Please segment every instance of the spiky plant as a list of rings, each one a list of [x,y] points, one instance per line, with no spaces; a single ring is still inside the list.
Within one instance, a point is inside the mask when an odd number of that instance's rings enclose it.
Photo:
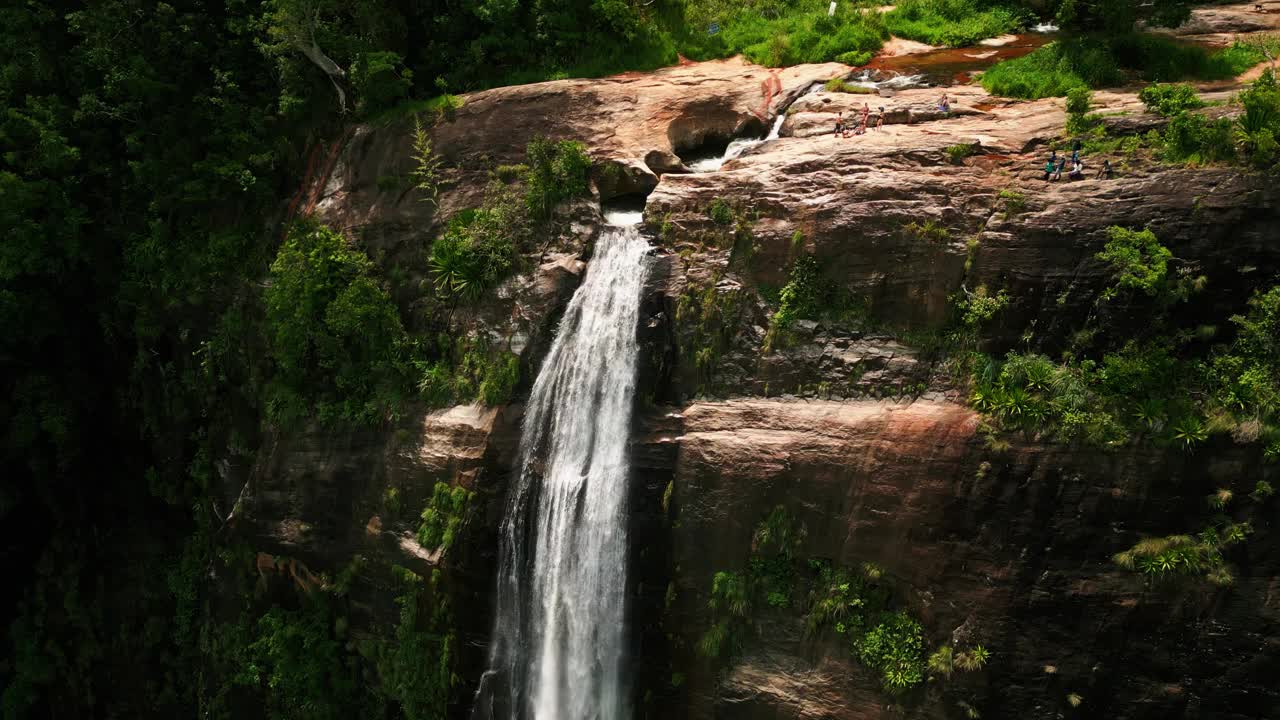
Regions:
[[[950,678],[954,671],[955,665],[955,656],[951,647],[947,645],[943,645],[931,654],[928,660],[928,667],[930,671],[943,677]]]
[[[983,646],[979,644],[957,654],[955,658],[955,665],[966,672],[970,672],[978,670],[984,667],[990,659],[990,651]]]

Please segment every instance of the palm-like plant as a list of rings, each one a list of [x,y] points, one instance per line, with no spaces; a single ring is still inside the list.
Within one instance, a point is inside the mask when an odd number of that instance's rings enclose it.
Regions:
[[[1155,398],[1147,398],[1140,402],[1134,411],[1134,417],[1150,431],[1158,431],[1163,424],[1165,409],[1163,401]]]
[[[928,663],[928,667],[930,671],[943,676],[950,679],[955,667],[955,656],[951,647],[944,644],[929,656]]]
[[[1189,415],[1177,420],[1172,429],[1174,439],[1180,446],[1187,450],[1207,440],[1208,434],[1203,422],[1197,416]]]
[[[983,645],[979,644],[957,654],[955,660],[956,666],[966,671],[975,671],[984,667],[990,659],[990,652]]]

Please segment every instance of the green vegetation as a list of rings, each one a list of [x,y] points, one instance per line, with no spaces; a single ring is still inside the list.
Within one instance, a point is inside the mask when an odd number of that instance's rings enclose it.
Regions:
[[[1008,219],[1021,213],[1027,208],[1027,200],[1025,194],[1015,190],[1007,189],[1003,189],[998,192],[997,197],[1002,202],[1004,219]]]
[[[490,406],[504,404],[510,400],[519,381],[520,373],[519,357],[508,351],[493,348],[482,337],[457,339],[441,335],[437,340],[437,346],[442,357],[437,361],[416,360],[414,364],[418,373],[418,395],[430,405],[439,407],[476,400]]]
[[[589,193],[588,174],[591,164],[580,143],[568,141],[553,142],[536,137],[527,146],[527,164],[494,171],[498,178],[487,187],[482,207],[461,211],[449,220],[446,230],[431,244],[429,262],[438,292],[453,299],[474,302],[507,277],[515,267],[519,254],[529,241],[535,224],[548,222],[553,209],[562,202]],[[519,177],[525,184],[523,199],[504,178]]]
[[[1166,289],[1168,274],[1168,264],[1173,255],[1148,228],[1140,231],[1117,227],[1112,227],[1107,230],[1109,239],[1103,251],[1097,254],[1097,258],[1111,265],[1113,284],[1102,293],[1104,301],[1116,297],[1122,289],[1135,290],[1154,297]]]
[[[702,287],[690,286],[678,297],[675,317],[678,343],[685,361],[691,363],[697,373],[698,393],[709,394],[716,390],[716,371],[721,357],[730,347],[734,332],[747,309],[744,292],[739,289],[719,290],[714,282]]]
[[[417,535],[418,543],[429,551],[447,552],[452,545],[465,519],[468,507],[475,494],[461,486],[450,487],[448,483],[438,482],[434,486],[431,499],[421,514],[421,523]]]
[[[443,161],[435,154],[429,134],[415,114],[414,125],[412,158],[415,166],[411,173],[415,188],[421,193],[420,201],[435,203],[438,196]]]
[[[780,293],[780,307],[772,317],[771,326],[783,330],[789,329],[797,319],[815,317],[820,311],[820,304],[824,296],[824,289],[817,260],[810,256],[802,256],[795,261],[790,272],[789,280]]]
[[[520,243],[528,237],[527,221],[513,190],[496,183],[486,195],[485,204],[481,208],[463,211],[451,218],[444,232],[431,243],[429,265],[434,275],[436,288],[443,295],[456,299],[475,302],[510,274],[517,261]]]
[[[1192,295],[1203,280],[1169,272],[1172,255],[1151,232],[1112,228],[1105,248],[1097,257],[1111,267],[1112,284],[1100,293],[1096,305],[1104,314],[1108,305],[1119,302],[1150,308],[1149,332],[1088,357],[1087,346],[1081,346],[1058,362],[1039,354],[1011,352],[1001,361],[978,354],[971,368],[975,382],[971,402],[986,415],[993,428],[1112,446],[1140,439],[1191,450],[1216,433],[1229,433],[1239,442],[1257,442],[1269,449],[1280,436],[1280,360],[1277,331],[1280,327],[1280,286],[1254,295],[1247,315],[1231,317],[1235,338],[1190,356],[1183,350],[1200,342],[1195,334],[1167,332],[1169,310]],[[988,311],[975,312],[972,300],[962,308],[965,327],[990,319]],[[1083,331],[1079,337],[1087,344],[1097,333]]]
[[[271,283],[266,292],[267,328],[276,374],[268,390],[267,410],[271,418],[286,424],[314,415],[323,422],[344,420],[376,421],[394,410],[408,382],[407,338],[397,310],[386,291],[375,280],[371,261],[337,232],[316,223],[302,222],[291,228],[271,267]]]
[[[376,640],[365,644],[361,655],[374,658],[381,694],[408,720],[431,720],[445,715],[451,690],[459,682],[453,670],[457,641],[453,630],[452,609],[441,587],[442,583],[440,570],[434,570],[428,582],[408,570],[394,568],[402,590],[395,600],[400,609],[398,624],[394,631],[394,642]]]
[[[958,144],[956,145],[948,146],[945,151],[951,164],[956,165],[963,164],[963,160],[978,153],[978,147],[973,144]]]
[[[714,35],[690,36],[680,53],[695,59],[726,56],[741,53],[753,62],[770,67],[837,60],[851,64],[863,64],[869,59],[868,52],[879,49],[888,34],[880,14],[844,2],[839,6],[834,17],[827,17],[827,3],[817,0],[795,0],[791,2],[767,0],[733,4],[722,0],[701,0],[689,3],[686,12],[686,21],[693,32],[702,33],[714,23],[721,29]]]
[[[840,78],[832,78],[825,83],[824,88],[826,92],[838,92],[854,94],[872,94],[875,92],[873,88],[866,87],[861,85],[851,84]]]
[[[739,573],[719,572],[714,575],[708,606],[715,618],[712,625],[703,633],[696,648],[701,655],[712,658],[731,657],[740,649],[741,637],[749,623],[748,617],[751,609],[746,582]]]
[[[1161,84],[1157,83],[1143,88],[1139,93],[1139,98],[1150,112],[1169,117],[1177,115],[1187,110],[1197,109],[1205,105],[1199,97],[1194,87],[1184,84]]]
[[[752,550],[745,572],[718,572],[714,575],[708,605],[712,619],[697,648],[702,656],[731,660],[749,642],[756,618],[769,613],[798,613],[804,616],[807,633],[814,636],[832,631],[848,648],[849,654],[878,676],[887,692],[897,695],[921,684],[929,667],[937,674],[949,677],[954,667],[972,672],[986,665],[991,653],[979,644],[953,656],[949,647],[940,648],[927,663],[924,630],[919,621],[895,602],[895,590],[880,568],[868,562],[856,570],[835,567],[827,560],[800,558],[805,531],[784,506],[775,507],[757,526],[752,539]],[[934,666],[945,656],[947,663],[946,674]]]
[[[708,209],[708,215],[714,223],[721,225],[729,225],[735,220],[735,212],[733,207],[727,201],[722,198],[717,198],[713,200]]]
[[[943,645],[929,655],[927,664],[929,671],[934,674],[948,679],[958,670],[969,672],[979,670],[985,667],[990,657],[989,651],[983,645],[976,645],[966,650],[956,651],[951,646]]]
[[[1273,73],[1269,70],[1236,98],[1245,112],[1234,120],[1226,117],[1215,119],[1195,111],[1204,105],[1191,87],[1184,85],[1150,85],[1140,95],[1150,111],[1167,116],[1169,120],[1163,131],[1152,130],[1143,136],[1109,137],[1098,115],[1070,115],[1068,122],[1068,132],[1082,134],[1087,153],[1121,153],[1132,158],[1145,148],[1165,162],[1189,165],[1216,163],[1244,163],[1259,169],[1271,168],[1280,160],[1280,149],[1275,140],[1280,130],[1280,93]]]
[[[591,166],[591,161],[580,143],[565,140],[554,142],[541,138],[536,138],[528,143],[525,202],[533,219],[542,220],[549,218],[552,210],[564,200],[585,196],[590,192],[588,176]]]
[[[951,231],[946,226],[931,219],[921,222],[917,221],[908,222],[902,229],[907,236],[923,242],[927,242],[940,245],[949,242],[951,237]],[[968,148],[971,146],[953,146],[959,148]]]
[[[1222,119],[1214,121],[1189,113],[1184,109],[1172,118],[1163,137],[1163,156],[1169,161],[1195,163],[1232,161],[1238,158],[1259,169],[1270,168],[1280,161],[1280,143],[1276,142],[1280,134],[1280,89],[1273,71],[1268,69],[1257,81],[1236,96],[1245,111],[1235,120]]]
[[[1066,96],[1073,88],[1095,88],[1115,86],[1134,79],[1158,82],[1167,82],[1185,79],[1212,80],[1230,79],[1266,59],[1262,51],[1253,46],[1239,43],[1220,51],[1210,51],[1198,46],[1185,45],[1161,36],[1137,33],[1111,37],[1069,37],[1044,46],[1025,56],[996,64],[982,75],[982,85],[994,95],[1031,99]]]
[[[1233,545],[1244,542],[1253,531],[1249,523],[1234,523],[1223,519],[1217,524],[1207,528],[1197,536],[1177,535],[1144,539],[1129,549],[1114,556],[1113,561],[1121,567],[1140,572],[1153,581],[1165,580],[1180,576],[1201,577],[1216,585],[1224,586],[1232,584],[1234,578],[1222,552]]]
[[[921,683],[924,678],[924,644],[923,629],[917,620],[902,612],[896,612],[885,615],[860,638],[853,640],[857,655],[863,664],[881,674],[884,687],[891,692],[902,692]]]
[[[901,0],[884,18],[886,27],[893,35],[938,46],[961,47],[975,44],[980,40],[1020,30],[1026,25],[1031,16],[1029,12],[1012,4],[995,4],[979,3],[974,0]]]

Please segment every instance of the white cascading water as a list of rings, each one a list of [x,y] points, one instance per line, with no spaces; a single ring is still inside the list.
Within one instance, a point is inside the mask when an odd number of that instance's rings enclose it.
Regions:
[[[779,139],[781,129],[786,119],[785,108],[780,110],[767,136],[763,138],[738,138],[731,141],[722,155],[709,157],[696,160],[687,163],[687,167],[694,173],[704,173],[718,171],[727,162],[740,156],[750,149],[765,143]],[[815,93],[823,87],[821,83],[810,86],[800,97]]]
[[[642,287],[647,271],[649,246],[636,227],[640,213],[614,213],[600,237],[585,278],[568,305],[550,351],[535,382],[526,409],[519,459],[520,474],[510,491],[501,537],[497,614],[490,652],[490,665],[479,688],[472,717],[520,720],[625,720],[628,714],[624,662],[627,543],[628,443],[638,355],[637,328]]]

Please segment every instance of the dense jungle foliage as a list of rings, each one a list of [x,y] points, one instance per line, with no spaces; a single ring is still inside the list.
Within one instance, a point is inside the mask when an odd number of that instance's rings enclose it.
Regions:
[[[864,61],[892,32],[951,45],[1014,29],[1035,17],[1024,4],[967,0],[905,0],[887,18],[865,10],[878,2],[846,3],[829,19],[826,0],[568,0],[516,1],[293,0],[25,2],[0,6],[0,394],[5,482],[0,487],[3,641],[0,717],[439,717],[451,690],[449,608],[433,595],[434,579],[382,567],[398,599],[400,621],[381,642],[350,638],[348,585],[359,568],[305,583],[314,589],[281,597],[254,584],[253,557],[227,530],[237,505],[225,502],[217,456],[247,463],[270,428],[301,422],[378,423],[405,397],[499,401],[511,393],[518,373],[512,359],[455,339],[411,332],[370,258],[331,229],[295,220],[289,205],[306,172],[308,150],[336,137],[350,122],[454,105],[449,95],[505,83],[638,69],[740,52],[769,65],[828,60]],[[537,224],[553,204],[585,190],[586,159],[580,147],[532,145],[522,195],[498,182],[481,208],[457,219],[431,260],[443,295],[456,304],[510,273],[519,251],[487,223]],[[1053,9],[1068,31],[1127,30],[1142,17],[1168,23],[1185,16],[1186,3],[1060,1]],[[1263,351],[1243,346],[1221,362],[1255,363]],[[234,602],[213,600],[213,585],[239,589]],[[423,165],[418,187],[430,187],[433,170]],[[452,519],[431,537],[451,538]]]

